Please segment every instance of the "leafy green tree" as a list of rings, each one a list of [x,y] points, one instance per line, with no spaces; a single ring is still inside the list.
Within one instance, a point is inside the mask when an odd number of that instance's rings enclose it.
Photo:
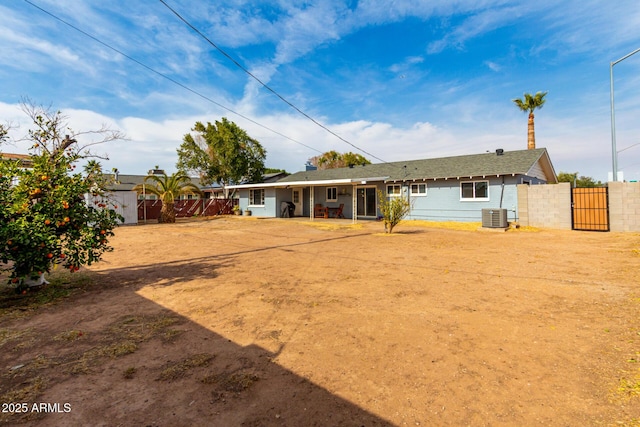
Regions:
[[[191,133],[185,135],[182,143],[178,149],[178,157],[177,168],[188,172],[197,173],[205,185],[215,182],[224,187],[229,184],[246,181],[253,182],[259,182],[264,172],[264,163],[266,156],[266,151],[258,141],[250,137],[245,131],[229,120],[223,118],[213,124],[208,122],[206,126],[200,122],[196,123]]]
[[[542,108],[546,101],[545,97],[548,92],[538,92],[534,95],[525,92],[523,99],[513,99],[513,101],[521,111],[529,113],[528,118],[528,149],[535,149],[535,141],[534,118],[534,110]]]
[[[265,168],[264,171],[265,174],[276,173],[283,173],[287,174],[286,170],[285,169],[271,168]]]
[[[382,215],[384,223],[384,228],[386,233],[392,233],[395,226],[399,224],[408,214],[410,211],[410,204],[408,200],[403,197],[388,197],[378,190],[379,209]]]
[[[579,176],[578,172],[571,173],[563,172],[558,173],[558,182],[569,182],[573,187],[588,188],[595,187],[599,187],[603,186],[602,181],[597,181],[591,177],[583,176]]]
[[[83,265],[89,265],[100,260],[102,254],[113,249],[108,243],[108,239],[114,235],[113,228],[124,219],[116,212],[117,207],[109,200],[100,164],[96,160],[88,161],[82,172],[74,172],[79,161],[93,156],[87,147],[94,144],[124,138],[121,133],[104,128],[98,131],[75,133],[66,125],[66,117],[59,112],[53,113],[49,110],[24,103],[23,109],[33,122],[34,129],[29,130],[27,140],[33,142],[29,167],[6,156],[0,160],[0,260],[4,269],[10,272],[9,282],[19,291],[25,291],[29,286],[45,284],[44,274],[50,271],[54,265],[62,265],[74,273]],[[76,138],[88,134],[97,139],[84,145],[79,144]],[[6,138],[6,127],[2,132]],[[63,136],[62,131],[70,133]]]
[[[371,164],[371,162],[362,155],[350,152],[342,153],[332,150],[317,156],[315,156],[309,159],[309,163],[317,167],[321,170],[338,168],[358,165]]]
[[[175,201],[180,195],[187,194],[195,194],[202,195],[202,192],[197,185],[193,184],[190,177],[184,171],[179,171],[169,176],[165,173],[157,175],[151,174],[145,177],[144,184],[136,185],[132,190],[142,193],[155,195],[161,200],[162,204],[159,223],[175,223],[176,219],[175,210]],[[152,181],[149,185],[146,183]]]

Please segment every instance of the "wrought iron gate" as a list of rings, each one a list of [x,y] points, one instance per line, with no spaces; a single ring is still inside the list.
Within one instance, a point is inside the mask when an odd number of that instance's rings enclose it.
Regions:
[[[572,188],[572,227],[574,230],[597,231],[609,231],[608,187],[595,187],[593,188]]]

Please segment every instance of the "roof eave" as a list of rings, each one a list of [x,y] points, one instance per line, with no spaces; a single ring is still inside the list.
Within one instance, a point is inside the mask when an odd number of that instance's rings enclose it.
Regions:
[[[279,188],[302,187],[315,186],[338,185],[350,185],[361,184],[371,182],[377,182],[384,181],[390,177],[386,176],[384,177],[373,177],[351,178],[316,180],[309,180],[293,181],[269,183],[259,183],[249,184],[231,185],[227,186],[228,189],[240,189],[263,188]]]

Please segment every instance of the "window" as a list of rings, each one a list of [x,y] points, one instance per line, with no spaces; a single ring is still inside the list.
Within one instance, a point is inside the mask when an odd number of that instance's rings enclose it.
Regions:
[[[411,184],[410,189],[410,195],[413,196],[426,196],[427,191],[427,187],[426,183],[422,183],[420,184]]]
[[[489,186],[488,181],[478,181],[474,182],[461,182],[461,200],[488,200],[489,196],[488,192]]]
[[[249,201],[249,205],[252,206],[264,206],[264,189],[256,189],[254,190],[250,190]]]
[[[397,184],[389,184],[391,185],[387,185],[387,196],[400,196],[401,194],[401,185]]]
[[[326,201],[329,202],[336,202],[337,200],[337,187],[329,187],[327,188],[326,189]]]

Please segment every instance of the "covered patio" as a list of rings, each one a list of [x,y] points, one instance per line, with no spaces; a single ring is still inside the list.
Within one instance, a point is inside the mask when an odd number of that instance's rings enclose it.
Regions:
[[[228,188],[240,191],[240,204],[243,209],[248,209],[252,211],[252,215],[274,217],[281,217],[281,204],[290,201],[295,207],[293,213],[293,217],[305,217],[310,220],[349,219],[354,223],[361,219],[376,219],[378,215],[378,190],[383,191],[385,181],[389,177],[363,177],[359,178],[334,179],[311,181],[299,181],[233,185]]]

